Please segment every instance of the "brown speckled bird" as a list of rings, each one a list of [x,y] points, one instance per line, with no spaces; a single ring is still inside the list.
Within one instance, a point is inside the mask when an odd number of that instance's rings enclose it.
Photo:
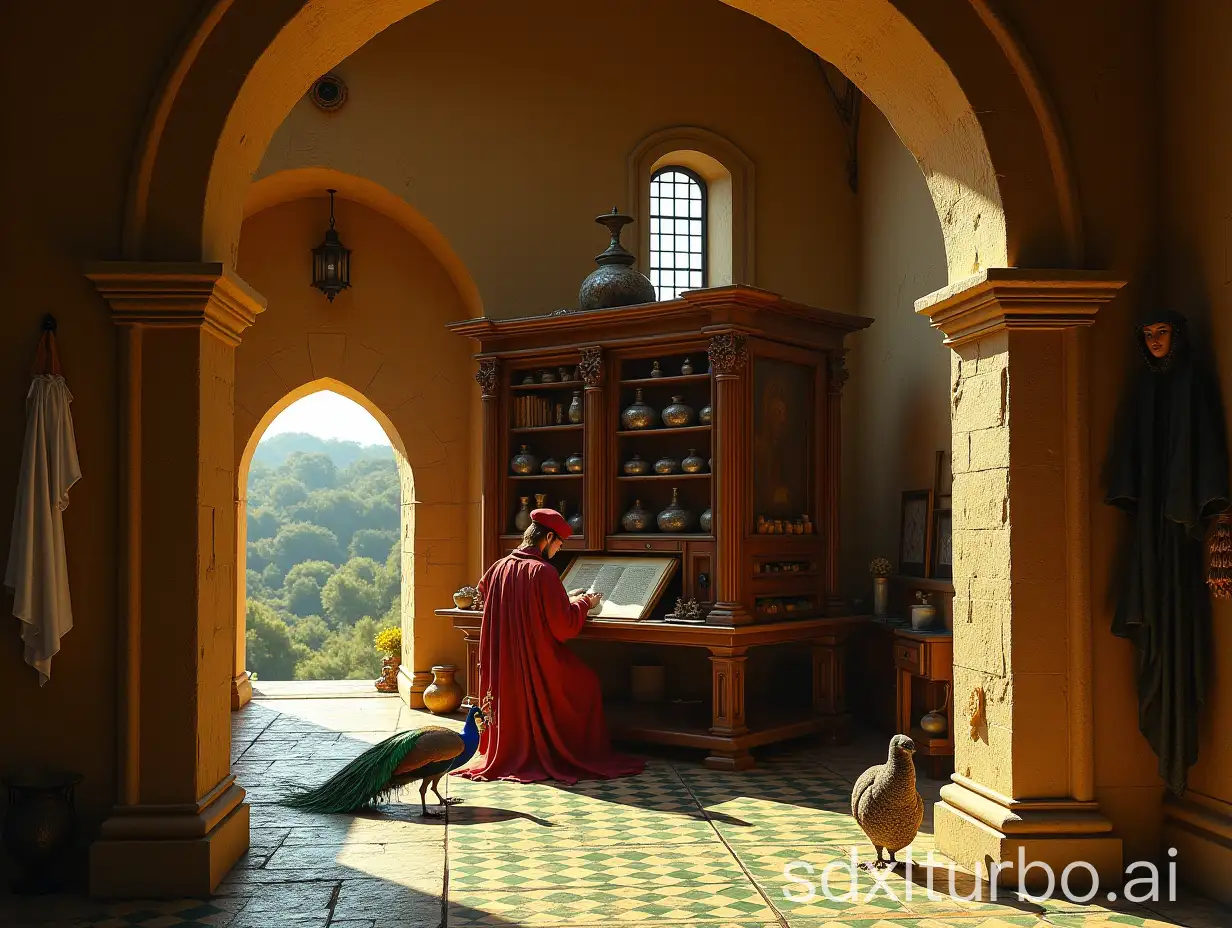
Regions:
[[[914,742],[907,735],[897,734],[890,741],[887,762],[867,769],[856,781],[852,794],[852,814],[878,852],[877,868],[896,866],[895,853],[911,844],[923,821],[924,803],[916,788],[914,767],[912,756],[915,750]],[[888,861],[882,861],[883,848],[889,855]]]

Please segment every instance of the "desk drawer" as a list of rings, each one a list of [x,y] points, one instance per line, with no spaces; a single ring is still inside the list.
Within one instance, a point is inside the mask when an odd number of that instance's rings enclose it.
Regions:
[[[920,676],[924,676],[926,672],[926,652],[921,643],[898,640],[894,641],[894,656],[895,666]]]
[[[679,539],[650,536],[645,538],[631,537],[608,537],[607,546],[608,551],[651,552],[671,552],[678,553],[683,550],[683,542]]]

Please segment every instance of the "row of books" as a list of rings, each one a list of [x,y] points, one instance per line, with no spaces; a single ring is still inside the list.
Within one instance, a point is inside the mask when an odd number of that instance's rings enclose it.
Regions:
[[[514,428],[539,427],[563,423],[563,407],[558,403],[554,409],[551,401],[543,397],[531,395],[514,397],[513,404]],[[562,421],[558,422],[559,417]]]

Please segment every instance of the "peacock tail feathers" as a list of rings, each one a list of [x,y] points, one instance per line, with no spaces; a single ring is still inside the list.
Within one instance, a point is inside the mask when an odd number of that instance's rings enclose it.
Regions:
[[[369,804],[386,801],[404,784],[423,777],[415,775],[429,766],[456,759],[463,753],[465,746],[462,736],[451,730],[434,726],[394,734],[358,756],[320,786],[284,797],[281,804],[304,811],[323,813],[343,813],[357,810]]]

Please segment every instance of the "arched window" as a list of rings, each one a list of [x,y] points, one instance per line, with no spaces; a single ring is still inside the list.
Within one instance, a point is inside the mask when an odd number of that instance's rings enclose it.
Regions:
[[[670,165],[656,170],[651,177],[649,209],[650,227],[650,250],[649,275],[660,301],[675,299],[681,291],[707,287],[707,196],[704,180],[695,172],[685,167]]]

